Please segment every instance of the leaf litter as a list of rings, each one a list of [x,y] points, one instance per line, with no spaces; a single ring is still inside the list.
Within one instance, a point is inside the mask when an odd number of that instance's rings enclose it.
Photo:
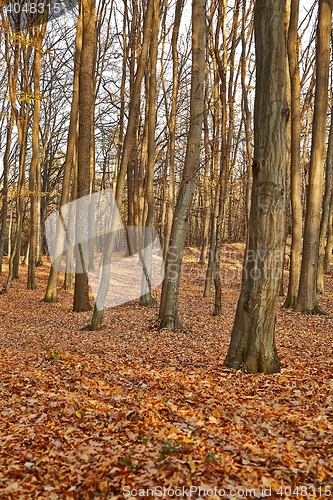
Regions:
[[[228,492],[235,488],[254,491],[257,498],[263,497],[263,488],[271,488],[269,498],[289,498],[289,492],[313,491],[333,494],[333,295],[332,276],[325,276],[325,294],[320,297],[321,306],[331,314],[324,316],[305,316],[282,308],[283,300],[281,296],[276,323],[276,342],[282,365],[281,373],[272,375],[249,375],[226,368],[223,364],[229,342],[241,281],[242,244],[226,245],[221,267],[223,311],[222,317],[212,317],[214,297],[202,298],[205,268],[198,263],[199,250],[187,248],[183,265],[180,299],[180,314],[185,329],[171,331],[157,328],[158,308],[142,308],[137,300],[104,312],[103,328],[97,332],[79,331],[90,320],[91,313],[72,313],[72,292],[59,289],[59,303],[49,305],[41,301],[45,292],[49,268],[49,263],[38,268],[38,289],[26,291],[26,267],[8,294],[0,295],[0,499],[122,499],[126,491],[163,487],[172,493],[172,489],[194,486],[225,489],[226,495],[215,498],[232,498]]]

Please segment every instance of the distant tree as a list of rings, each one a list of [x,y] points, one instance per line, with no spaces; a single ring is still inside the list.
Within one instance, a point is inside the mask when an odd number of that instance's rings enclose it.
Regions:
[[[249,220],[249,235],[246,249],[241,292],[238,304],[229,348],[224,364],[229,367],[252,373],[262,372],[267,373],[280,372],[280,363],[275,344],[274,332],[276,311],[283,260],[285,208],[286,132],[287,111],[286,106],[286,77],[284,23],[285,15],[285,0],[257,0],[255,7],[254,27],[255,31],[256,81],[254,116],[254,145],[253,178],[251,208]]]

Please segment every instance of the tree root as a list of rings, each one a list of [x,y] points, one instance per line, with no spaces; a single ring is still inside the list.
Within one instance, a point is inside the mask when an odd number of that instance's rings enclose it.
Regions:
[[[304,311],[301,311],[303,315],[323,315],[327,316],[329,313],[325,311],[317,304],[311,309],[308,309]]]

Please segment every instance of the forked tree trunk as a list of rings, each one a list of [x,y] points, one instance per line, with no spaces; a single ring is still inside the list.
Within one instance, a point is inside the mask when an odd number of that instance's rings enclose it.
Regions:
[[[192,68],[190,110],[190,124],[183,176],[174,214],[169,246],[165,264],[165,278],[163,282],[160,309],[159,314],[161,327],[170,328],[181,328],[181,323],[178,313],[178,301],[181,265],[187,234],[188,221],[194,193],[196,172],[200,161],[200,151],[204,104],[204,86],[206,26],[205,21],[205,0],[192,0]]]
[[[224,364],[229,367],[252,373],[262,372],[267,373],[280,372],[280,363],[275,344],[274,332],[276,311],[279,292],[280,278],[283,269],[282,264],[285,230],[285,215],[286,125],[287,117],[285,87],[286,83],[284,23],[285,7],[285,0],[257,0],[255,10],[256,87],[254,117],[254,151],[252,196],[249,223],[249,235],[245,257],[241,294],[239,299],[229,348]]]
[[[330,47],[332,8],[332,0],[319,0],[316,54],[316,83],[311,150],[308,193],[307,200],[303,245],[303,254],[299,290],[296,310],[308,314],[324,313],[317,302],[316,290],[317,286],[316,280],[317,276],[320,223],[323,187],[323,177],[325,156],[327,108],[328,104],[328,89],[330,58]]]

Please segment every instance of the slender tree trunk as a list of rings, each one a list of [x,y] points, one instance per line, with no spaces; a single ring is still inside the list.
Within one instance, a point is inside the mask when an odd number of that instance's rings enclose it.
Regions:
[[[209,71],[208,62],[206,61],[205,90],[205,102],[204,125],[204,137],[205,159],[205,167],[203,179],[203,202],[204,206],[203,215],[203,232],[202,237],[203,239],[201,252],[199,260],[199,264],[205,264],[209,245],[209,231],[211,215],[211,202],[210,193],[209,170],[210,147],[208,118],[209,102],[208,98],[209,84]],[[209,46],[207,41],[206,54],[206,60],[209,54],[208,49]],[[208,36],[208,29],[207,34]]]
[[[42,43],[46,32],[47,18],[47,9],[45,9],[43,22],[41,26],[35,26],[35,52],[33,69],[34,79],[34,105],[32,131],[32,157],[30,166],[29,179],[30,209],[30,224],[29,247],[28,273],[27,288],[34,289],[37,287],[36,280],[36,263],[37,263],[40,232],[40,193],[40,182],[37,181],[40,179],[40,149],[39,138],[40,116],[41,105],[40,84],[42,57]]]
[[[246,23],[247,19],[246,12],[246,0],[243,0],[242,5],[242,47],[241,70],[242,103],[242,119],[244,123],[244,127],[246,143],[246,158],[247,162],[246,169],[246,194],[245,199],[246,221],[245,227],[248,234],[248,225],[251,203],[252,181],[252,172],[251,167],[252,151],[251,138],[252,140],[251,123],[252,119],[249,105],[248,92],[248,85],[246,81],[246,77],[248,68],[248,61],[249,57],[248,46],[251,46],[248,38],[246,35]]]
[[[286,76],[284,28],[285,0],[257,0],[255,10],[256,88],[254,114],[254,152],[252,197],[249,224],[249,236],[245,256],[241,294],[238,303],[229,349],[224,364],[230,367],[252,373],[273,373],[280,371],[280,363],[275,344],[274,334],[275,320],[281,274],[283,269],[282,261],[285,231],[285,185],[286,123],[287,119],[286,100]]]
[[[290,152],[291,164],[291,198],[292,220],[292,238],[290,254],[290,260],[289,279],[287,296],[283,307],[292,308],[296,307],[299,284],[301,264],[302,242],[302,214],[301,191],[301,171],[300,158],[301,154],[300,147],[301,132],[300,113],[300,80],[298,32],[299,6],[299,0],[291,0],[290,21],[288,35],[288,56],[291,90],[291,148]]]
[[[192,0],[192,72],[190,106],[190,124],[183,176],[175,210],[168,251],[165,266],[165,276],[163,284],[159,316],[161,321],[161,327],[176,328],[181,327],[181,322],[178,313],[178,300],[181,264],[187,235],[187,225],[195,187],[195,179],[197,167],[199,163],[204,106],[204,85],[206,29],[205,18],[205,0]]]
[[[328,89],[330,58],[330,47],[332,8],[331,1],[319,0],[316,54],[316,83],[310,164],[309,181],[303,244],[303,254],[298,297],[296,310],[308,314],[324,313],[317,303],[316,294],[319,238],[320,230],[320,216],[322,201],[324,164],[325,158],[326,126],[328,99]]]
[[[169,167],[168,203],[167,210],[167,217],[165,233],[164,248],[164,260],[166,257],[167,251],[169,246],[171,233],[174,209],[175,183],[175,143],[176,125],[177,105],[177,101],[179,86],[179,62],[178,49],[177,45],[178,41],[180,25],[184,4],[184,0],[177,0],[175,10],[174,23],[172,37],[172,50],[173,70],[171,112],[168,124],[169,130],[169,143],[168,147]]]
[[[331,108],[331,120],[326,160],[325,191],[322,206],[322,214],[320,227],[319,248],[317,279],[317,293],[324,294],[324,267],[325,251],[328,228],[330,210],[333,184],[333,108]]]
[[[331,196],[331,200],[329,212],[328,231],[327,239],[327,243],[325,251],[324,264],[324,270],[325,274],[330,274],[331,272],[331,264],[333,248],[333,196]]]
[[[146,187],[147,209],[147,217],[145,223],[146,230],[144,234],[144,251],[143,249],[144,259],[143,266],[149,268],[144,270],[142,278],[142,282],[140,304],[149,307],[156,305],[156,299],[152,296],[150,282],[147,277],[151,276],[152,254],[151,255],[152,246],[152,232],[149,228],[153,227],[154,211],[154,193],[153,189],[156,148],[155,140],[156,118],[157,75],[156,73],[158,50],[158,38],[160,22],[160,4],[159,0],[154,0],[154,8],[150,50],[149,55],[149,67],[150,71],[149,80],[148,105],[148,154]]]
[[[12,112],[7,127],[6,146],[3,159],[3,177],[2,200],[1,230],[0,237],[0,276],[2,273],[2,263],[3,259],[4,245],[6,234],[7,225],[8,207],[8,192],[9,170],[9,159],[11,147],[12,134],[14,125],[14,115]]]

